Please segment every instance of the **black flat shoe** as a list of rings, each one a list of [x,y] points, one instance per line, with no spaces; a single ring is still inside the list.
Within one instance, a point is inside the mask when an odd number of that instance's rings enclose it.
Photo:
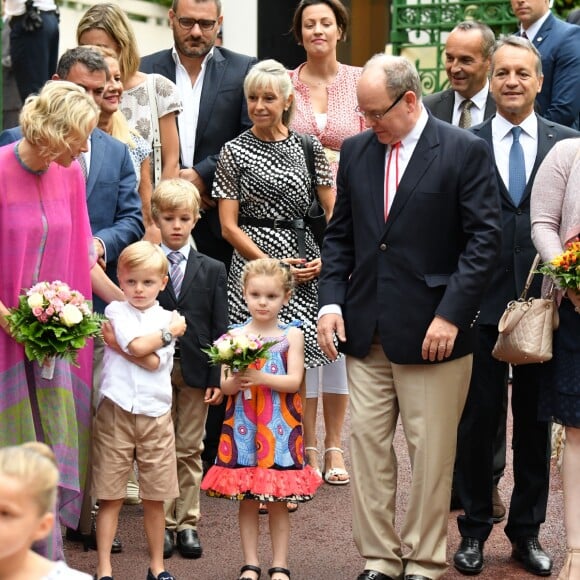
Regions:
[[[536,536],[531,536],[517,539],[512,545],[512,557],[522,563],[523,567],[529,572],[535,575],[542,576],[547,576],[551,574],[552,570],[552,560],[548,554],[544,551]]]
[[[163,556],[164,559],[168,559],[172,556],[174,549],[174,535],[172,530],[165,529],[164,537]]]
[[[182,556],[182,557],[196,559],[201,557],[203,551],[196,529],[187,529],[177,532],[176,547]]]
[[[453,559],[455,568],[460,572],[467,575],[475,575],[480,573],[483,569],[484,560],[483,559],[483,550],[484,542],[476,538],[465,537],[462,538],[460,546],[456,552]]]
[[[288,578],[288,580],[290,580],[290,572],[288,569],[281,567],[273,567],[268,570],[268,574],[270,578],[275,574],[285,574]]]
[[[99,578],[98,579],[97,574],[95,574],[93,578],[95,579],[93,580],[114,580],[113,577],[109,576],[103,576]]]
[[[176,580],[174,576],[172,574],[165,570],[161,572],[158,576],[155,576],[152,572],[150,568],[149,567],[146,580]]]
[[[90,534],[82,534],[80,531],[66,527],[65,538],[70,541],[77,543],[82,543],[84,551],[87,552],[90,550],[97,550],[96,530],[94,528]],[[123,552],[123,547],[119,538],[115,537],[112,544],[111,553],[115,554]]]
[[[249,571],[254,572],[258,574],[257,579],[258,580],[260,579],[261,575],[261,568],[257,566],[251,565],[244,565],[240,570],[240,575],[238,579],[239,580],[255,580],[243,575],[244,572]]]

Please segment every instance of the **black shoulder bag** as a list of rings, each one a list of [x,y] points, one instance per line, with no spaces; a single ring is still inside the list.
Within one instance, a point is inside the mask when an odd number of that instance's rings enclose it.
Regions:
[[[324,211],[318,200],[316,193],[316,177],[312,139],[310,135],[302,134],[300,136],[306,162],[310,177],[310,184],[311,202],[305,218],[306,223],[310,229],[319,247],[322,247],[322,245],[327,223]]]

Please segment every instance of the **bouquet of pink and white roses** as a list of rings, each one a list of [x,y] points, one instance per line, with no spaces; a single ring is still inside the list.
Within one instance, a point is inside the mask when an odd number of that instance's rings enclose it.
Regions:
[[[202,350],[207,354],[212,364],[217,365],[224,365],[227,367],[225,373],[227,378],[228,371],[235,372],[242,371],[250,367],[260,369],[263,365],[263,359],[266,358],[268,349],[279,341],[274,341],[268,342],[263,340],[261,336],[252,333],[246,334],[233,332],[231,331],[224,334],[214,341],[211,347]]]
[[[7,317],[11,334],[16,341],[24,345],[26,355],[29,360],[36,361],[44,367],[51,367],[50,362],[57,357],[64,359],[77,366],[77,352],[85,346],[87,339],[99,335],[103,316],[92,312],[90,305],[81,293],[70,288],[66,283],[57,280],[52,282],[39,282],[20,296],[18,307],[10,309],[10,313]],[[45,379],[53,377],[44,375]]]

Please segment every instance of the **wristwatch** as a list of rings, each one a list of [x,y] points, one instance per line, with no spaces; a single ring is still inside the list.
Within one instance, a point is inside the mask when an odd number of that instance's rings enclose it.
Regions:
[[[161,336],[162,342],[164,346],[168,346],[172,341],[173,340],[173,336],[171,332],[167,328],[163,328],[162,330],[161,328]]]

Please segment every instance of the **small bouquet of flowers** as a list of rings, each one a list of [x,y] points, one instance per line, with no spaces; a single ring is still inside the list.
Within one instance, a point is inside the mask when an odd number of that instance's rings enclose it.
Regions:
[[[557,286],[563,290],[570,289],[580,292],[580,239],[576,238],[568,242],[565,247],[565,251],[550,261],[543,264],[539,267],[539,272],[553,279]]]
[[[29,360],[36,361],[41,365],[43,378],[51,379],[53,375],[55,358],[59,357],[77,366],[77,352],[85,346],[87,339],[99,335],[104,317],[91,311],[91,307],[80,292],[71,289],[66,283],[56,280],[52,282],[39,282],[20,296],[18,307],[10,309],[10,313],[7,317],[11,334],[16,341],[24,345],[26,355]]]
[[[234,373],[253,368],[260,370],[264,364],[268,349],[278,341],[264,341],[261,336],[254,334],[235,333],[230,331],[224,334],[214,341],[211,347],[202,350],[207,354],[212,365],[226,365],[225,376],[227,377],[230,371]],[[251,392],[247,389],[244,393],[245,398],[251,398]]]

